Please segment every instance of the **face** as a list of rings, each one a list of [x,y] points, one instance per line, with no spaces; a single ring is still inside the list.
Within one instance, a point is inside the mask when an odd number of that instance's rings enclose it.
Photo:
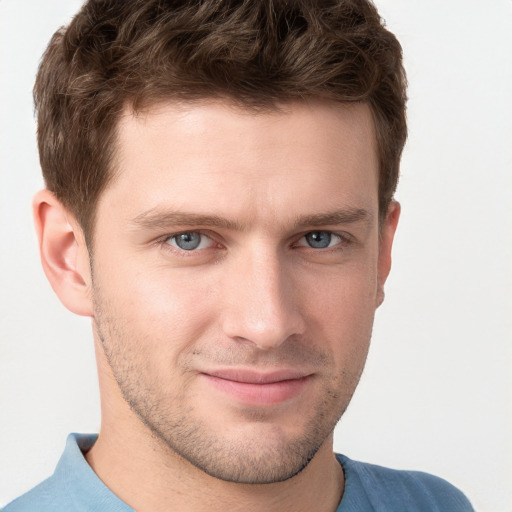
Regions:
[[[137,117],[127,111],[119,126],[117,176],[99,200],[95,229],[92,288],[95,332],[123,397],[150,433],[202,471],[229,482],[266,483],[286,480],[301,471],[321,447],[331,442],[332,430],[350,401],[366,360],[375,309],[379,303],[394,229],[384,229],[379,239],[376,147],[370,111],[366,105],[347,106],[318,101],[284,104],[280,110],[254,114],[219,101],[178,106],[169,102]]]

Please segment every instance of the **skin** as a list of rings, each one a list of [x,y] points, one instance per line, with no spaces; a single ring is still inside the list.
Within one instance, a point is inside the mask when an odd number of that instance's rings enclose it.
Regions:
[[[139,115],[127,110],[118,127],[116,176],[99,200],[92,250],[88,252],[79,226],[48,191],[42,191],[34,200],[43,264],[53,286],[68,309],[92,318],[98,363],[102,404],[102,425],[98,440],[85,457],[101,479],[120,497],[139,512],[167,510],[170,502],[176,510],[303,510],[334,511],[343,495],[343,471],[332,455],[332,432],[355,390],[367,356],[375,310],[383,300],[383,286],[390,269],[392,242],[399,215],[398,203],[393,203],[380,227],[378,219],[378,167],[372,118],[366,104],[340,105],[324,100],[283,104],[279,110],[253,114],[222,100],[180,105],[168,102]],[[198,248],[184,251],[178,244],[200,241]]]

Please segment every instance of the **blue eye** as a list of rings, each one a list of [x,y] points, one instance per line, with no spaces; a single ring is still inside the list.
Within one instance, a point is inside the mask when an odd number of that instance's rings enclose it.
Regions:
[[[341,242],[341,237],[329,231],[313,231],[306,234],[303,238],[306,243],[302,243],[299,245],[306,245],[312,248],[318,249],[322,249],[326,248],[331,247]]]
[[[188,251],[192,251],[198,249],[202,249],[206,248],[211,244],[212,240],[208,237],[198,232],[185,232],[180,234],[172,235],[166,240],[170,245],[182,250]]]

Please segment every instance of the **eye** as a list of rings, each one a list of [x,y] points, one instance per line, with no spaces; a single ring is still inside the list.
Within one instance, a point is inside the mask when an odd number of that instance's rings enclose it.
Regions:
[[[333,233],[329,231],[312,231],[303,236],[300,240],[298,244],[300,246],[308,246],[312,248],[319,249],[323,249],[327,248],[332,247],[342,242],[342,238],[340,236]]]
[[[201,233],[197,232],[185,232],[169,236],[165,241],[168,244],[178,249],[186,251],[191,251],[209,248],[213,242],[209,237]]]

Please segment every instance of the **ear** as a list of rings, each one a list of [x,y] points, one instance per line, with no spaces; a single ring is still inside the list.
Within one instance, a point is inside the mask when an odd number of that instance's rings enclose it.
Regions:
[[[384,300],[385,294],[383,289],[391,268],[391,254],[393,242],[400,214],[400,205],[397,201],[392,201],[389,206],[386,216],[380,229],[379,246],[377,284],[376,307],[380,306]]]
[[[33,211],[43,269],[53,289],[66,308],[79,315],[86,316],[92,316],[91,285],[91,279],[89,255],[81,228],[71,214],[54,195],[53,193],[47,190],[42,190],[35,195],[33,202]]]

